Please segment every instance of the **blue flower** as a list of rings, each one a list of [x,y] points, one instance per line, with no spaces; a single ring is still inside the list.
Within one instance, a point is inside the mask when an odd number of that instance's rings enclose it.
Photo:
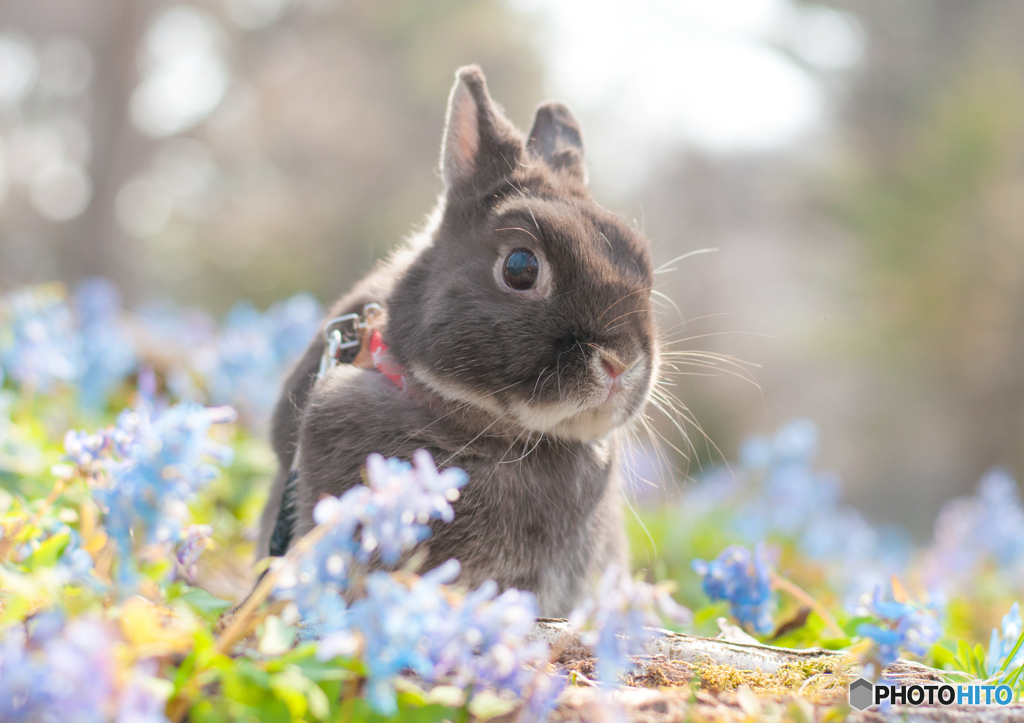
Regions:
[[[703,579],[703,590],[713,600],[727,600],[733,614],[741,624],[761,633],[768,633],[774,628],[773,615],[776,605],[776,598],[771,585],[771,566],[764,544],[759,542],[753,554],[748,548],[740,545],[730,545],[714,561],[693,560],[692,567]]]
[[[314,335],[320,327],[323,317],[323,311],[316,299],[308,294],[297,294],[288,299],[271,306],[266,313],[269,323],[273,345],[279,364],[286,366],[305,351]]]
[[[568,681],[567,677],[540,672],[525,693],[525,702],[516,719],[520,723],[544,723],[557,706],[558,697],[566,687]]]
[[[883,599],[881,586],[875,588],[874,593],[863,601],[860,613],[870,615],[878,619],[880,624],[861,624],[857,630],[858,635],[872,639],[877,643],[876,658],[883,668],[898,660],[900,650],[906,650],[918,656],[925,655],[929,647],[942,635],[934,610],[917,603]]]
[[[1001,630],[993,629],[986,659],[986,665],[989,675],[993,675],[1004,665],[1022,633],[1022,620],[1019,602],[1014,602],[1009,613],[1002,618]],[[1006,666],[1006,670],[1011,672],[1024,663],[1024,645]]]
[[[217,326],[211,315],[196,309],[179,307],[167,300],[147,304],[135,310],[134,315],[136,323],[134,330],[140,357],[156,367],[164,379],[168,389],[177,399],[199,401],[205,399],[202,382],[204,377],[210,374],[217,362]]]
[[[313,549],[299,560],[297,569],[284,571],[278,583],[278,596],[295,602],[305,624],[320,634],[333,631],[341,625],[341,614],[345,607],[341,594],[347,590],[353,566],[369,562],[376,555],[388,566],[397,563],[401,555],[430,536],[430,520],[451,521],[455,515],[451,504],[469,477],[461,470],[452,467],[439,473],[429,452],[420,450],[414,453],[414,465],[394,458],[386,460],[378,454],[367,457],[366,484],[351,488],[340,497],[325,497],[318,502],[313,511],[314,522],[328,530]]]
[[[633,580],[627,571],[612,564],[604,573],[593,596],[570,614],[569,623],[581,632],[581,639],[593,648],[598,661],[599,679],[608,686],[617,684],[622,673],[632,667],[631,656],[641,654],[647,641],[653,634],[652,627],[660,627],[661,621],[658,611],[680,623],[687,623],[690,619],[689,611],[675,603],[663,585],[653,585]]]
[[[65,584],[70,583],[78,585],[86,585],[98,591],[103,591],[105,587],[101,580],[94,574],[94,562],[92,556],[85,550],[81,548],[81,539],[78,532],[62,524],[63,530],[69,534],[69,540],[62,553],[55,567],[58,578]]]
[[[71,313],[57,284],[17,290],[0,299],[0,364],[6,371],[6,375],[21,385],[42,392],[48,392],[55,384],[75,382],[83,372],[82,342],[74,326]]]
[[[91,619],[77,619],[64,626],[62,616],[51,612],[36,617],[27,628],[19,625],[5,629],[0,640],[0,719],[7,723],[68,720],[99,723],[108,719],[108,704],[114,693],[114,662],[111,656],[115,646],[105,626]]]
[[[413,454],[414,465],[393,458],[386,461],[379,455],[373,454],[367,457],[366,474],[371,493],[359,498],[364,506],[360,510],[358,501],[353,506],[361,524],[361,543],[358,555],[363,562],[376,552],[385,563],[394,564],[402,553],[426,539],[430,535],[429,521],[439,519],[447,523],[454,519],[454,511],[450,503],[458,499],[460,488],[468,482],[468,476],[459,468],[449,468],[439,473],[430,454],[424,450],[419,450]]]
[[[196,491],[216,476],[218,466],[230,463],[232,450],[214,441],[208,434],[211,425],[233,421],[236,414],[229,408],[206,408],[188,401],[160,412],[147,405],[121,413],[116,426],[97,434],[69,433],[64,440],[69,459],[76,462],[84,473],[93,477],[93,494],[104,510],[104,527],[119,548],[120,558],[118,572],[120,584],[128,590],[133,586],[136,552],[150,545],[174,544],[180,540],[182,527],[188,516],[187,505]]]
[[[353,603],[344,616],[344,625],[325,637],[318,646],[318,655],[322,660],[359,651],[367,669],[367,698],[378,712],[392,716],[396,711],[394,678],[407,671],[430,683],[510,691],[519,695],[533,675],[525,665],[538,663],[547,651],[543,644],[526,642],[538,609],[532,594],[509,590],[497,596],[497,586],[491,581],[464,597],[446,587],[459,573],[459,564],[452,560],[421,577],[374,572],[365,579],[366,595]]]
[[[740,538],[752,543],[773,536],[779,536],[795,542],[802,553],[821,565],[832,586],[853,597],[881,582],[902,569],[912,550],[906,535],[883,533],[866,521],[858,511],[842,503],[838,476],[817,471],[813,465],[818,447],[818,431],[813,423],[805,419],[798,419],[784,426],[773,437],[751,437],[741,446],[739,475],[716,469],[703,484],[685,492],[683,504],[688,510],[699,509],[705,514],[720,513],[730,519]]]
[[[352,583],[353,571],[377,557],[386,564],[395,564],[403,554],[430,535],[430,520],[450,521],[455,517],[451,503],[468,479],[464,472],[453,468],[438,472],[428,451],[416,451],[412,464],[371,454],[366,463],[366,485],[357,486],[338,498],[324,497],[313,510],[322,537],[296,561],[282,560],[276,595],[294,602],[306,626],[319,634],[318,655],[323,659],[360,653],[368,671],[367,698],[376,710],[389,716],[396,711],[394,678],[407,670],[429,682],[520,692],[531,676],[524,663],[536,663],[547,648],[525,642],[538,610],[533,595],[511,589],[498,594],[497,585],[489,581],[464,597],[446,586],[459,575],[459,565],[453,559],[420,577],[406,573],[375,572],[358,578],[365,594],[347,607],[344,596]]]
[[[120,296],[115,286],[107,280],[97,278],[82,282],[74,292],[73,305],[81,338],[84,363],[83,373],[78,382],[82,405],[89,409],[99,409],[105,406],[108,395],[123,383],[136,367],[135,351],[121,320]]]
[[[970,497],[951,500],[944,505],[935,524],[932,549],[928,558],[926,576],[931,584],[946,588],[969,585],[977,568],[987,562],[992,563],[1011,581],[1018,579],[1024,571],[1024,511],[1015,480],[1006,470],[997,468],[988,472],[979,483],[977,495]]]
[[[280,384],[294,360],[304,351],[319,328],[322,318],[320,306],[311,296],[301,294],[273,306],[262,315],[252,304],[240,303],[229,312],[216,343],[216,353],[210,368],[205,370],[210,397],[214,403],[233,405],[249,420],[258,424],[267,418],[277,399]]]

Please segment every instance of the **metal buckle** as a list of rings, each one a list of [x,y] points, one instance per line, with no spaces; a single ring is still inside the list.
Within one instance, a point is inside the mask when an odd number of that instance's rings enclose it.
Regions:
[[[339,354],[342,350],[359,346],[361,342],[359,335],[360,330],[363,325],[359,314],[353,313],[330,319],[325,328],[325,339],[326,343],[317,374],[317,379],[321,378],[329,371],[340,364]]]
[[[330,345],[333,333],[337,332],[339,336],[338,343],[338,350],[350,348],[357,346],[361,343],[359,335],[362,325],[360,314],[352,313],[331,319],[325,327],[325,341]]]
[[[357,313],[351,313],[331,319],[327,324],[324,331],[326,344],[321,360],[317,378],[321,378],[330,370],[341,363],[339,357],[342,350],[348,349],[360,346],[362,342],[360,335],[366,328],[368,322],[382,314],[382,309],[378,304],[372,302],[365,304],[363,317]]]

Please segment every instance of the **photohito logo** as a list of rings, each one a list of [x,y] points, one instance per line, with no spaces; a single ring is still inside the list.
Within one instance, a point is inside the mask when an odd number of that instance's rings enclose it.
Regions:
[[[850,684],[849,694],[850,706],[861,712],[872,705],[878,705],[887,701],[892,704],[920,706],[918,705],[1007,705],[1013,701],[1013,690],[1007,685],[966,685],[932,684],[904,686],[893,684],[873,684],[862,677]]]

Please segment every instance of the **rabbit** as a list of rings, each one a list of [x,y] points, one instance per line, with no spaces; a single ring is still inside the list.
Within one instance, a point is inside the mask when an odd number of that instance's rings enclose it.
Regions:
[[[361,482],[360,470],[370,452],[409,460],[416,449],[427,449],[440,467],[457,466],[469,475],[450,523],[437,523],[423,548],[425,570],[454,557],[461,563],[460,584],[473,588],[488,579],[535,594],[542,617],[564,617],[585,598],[602,570],[612,563],[628,568],[621,484],[616,464],[619,432],[642,413],[658,372],[658,353],[651,301],[653,274],[648,240],[631,224],[596,204],[589,194],[579,124],[565,105],[551,102],[539,106],[528,137],[516,129],[490,97],[479,66],[459,68],[449,100],[441,154],[442,194],[424,229],[334,304],[329,317],[361,311],[368,302],[380,303],[388,315],[383,337],[392,358],[405,369],[402,385],[374,370],[343,363],[315,381],[324,342],[320,333],[288,378],[273,418],[272,437],[280,468],[262,518],[257,554],[267,556],[274,527],[287,508],[296,510],[288,531],[294,540],[313,528],[312,509],[323,495],[339,495]],[[294,490],[286,484],[296,449],[302,449]]]

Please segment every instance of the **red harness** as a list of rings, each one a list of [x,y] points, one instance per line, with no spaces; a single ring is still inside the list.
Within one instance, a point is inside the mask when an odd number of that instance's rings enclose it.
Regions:
[[[369,344],[369,351],[375,368],[398,387],[404,390],[405,386],[404,380],[406,372],[405,368],[393,360],[379,330],[374,329],[371,333]]]

